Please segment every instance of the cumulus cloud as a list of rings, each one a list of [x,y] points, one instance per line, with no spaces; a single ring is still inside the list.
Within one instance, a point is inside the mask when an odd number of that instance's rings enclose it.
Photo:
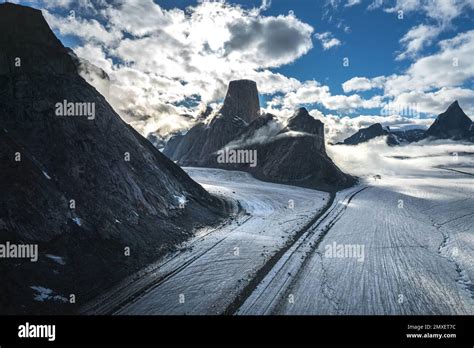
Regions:
[[[371,79],[364,77],[354,77],[347,81],[342,84],[342,87],[345,93],[356,91],[366,91],[371,90],[377,88],[383,88],[386,77],[382,76],[371,78]]]
[[[426,92],[412,91],[403,93],[395,97],[394,102],[395,104],[404,105],[416,105],[416,107],[426,113],[433,114],[438,114],[446,109],[455,100],[457,99],[463,109],[470,117],[474,119],[474,90],[462,88],[442,88],[434,92]]]
[[[388,76],[379,76],[371,79],[362,77],[353,78],[342,84],[345,92],[357,90],[369,90],[375,88],[383,88],[385,97],[396,103],[403,103],[414,102],[418,103],[419,112],[434,114],[440,114],[448,104],[456,99],[461,101],[465,111],[469,114],[474,113],[474,109],[472,100],[473,90],[462,86],[474,78],[474,65],[470,63],[474,54],[474,29],[458,34],[452,38],[440,41],[438,52],[421,58],[411,64],[403,74],[395,74]]]
[[[320,41],[322,46],[324,50],[327,50],[341,45],[341,41],[333,36],[333,34],[329,32],[325,32],[323,33],[317,33],[315,34],[315,38]]]
[[[294,109],[306,104],[319,104],[330,110],[347,111],[352,111],[359,108],[368,109],[382,108],[383,96],[375,96],[369,99],[366,99],[357,94],[347,95],[334,95],[330,92],[330,88],[315,81],[306,81],[294,90],[282,96],[275,97],[269,104],[272,108],[279,106],[288,109]]]
[[[83,0],[84,12],[78,6],[74,17],[63,17],[55,12],[45,12],[47,21],[56,32],[77,37],[81,43],[73,48],[78,55],[103,69],[110,77],[110,92],[108,100],[121,115],[144,133],[163,117],[176,118],[176,124],[181,124],[179,115],[192,112],[203,105],[217,102],[224,97],[228,82],[233,79],[246,78],[257,81],[261,94],[286,93],[300,86],[300,81],[274,72],[269,69],[293,62],[311,49],[313,28],[292,15],[266,16],[262,14],[270,5],[270,1],[263,1],[260,7],[248,9],[221,1],[202,1],[183,10],[177,8],[165,9],[151,0],[108,2],[104,0],[94,2],[95,7],[90,10],[88,1]],[[68,10],[72,4],[66,1],[56,5]],[[44,3],[44,8],[54,7]],[[94,13],[91,19],[87,13]]]
[[[255,66],[266,67],[277,67],[293,61],[308,51],[312,46],[311,35],[313,31],[312,27],[298,20],[292,15],[287,16],[269,17],[266,18],[256,17],[245,17],[228,24],[230,38],[224,45],[225,54],[230,57],[236,52],[236,59],[248,62],[254,62]]]
[[[394,1],[376,1],[369,7],[372,8],[383,7],[387,12],[404,11],[405,13],[416,12],[420,12],[430,18],[439,22],[447,23],[459,16],[467,9],[474,9],[474,2],[471,0],[398,0]]]
[[[431,44],[434,39],[442,32],[441,26],[421,24],[412,28],[400,39],[400,43],[401,43],[404,49],[402,52],[397,55],[396,60],[402,60],[408,58],[412,58],[417,56],[419,52],[427,46]]]

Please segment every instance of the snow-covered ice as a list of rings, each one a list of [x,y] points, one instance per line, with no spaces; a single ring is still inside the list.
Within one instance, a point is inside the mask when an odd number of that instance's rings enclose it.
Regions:
[[[247,213],[215,230],[204,229],[197,232],[196,237],[188,243],[179,251],[151,266],[136,280],[130,279],[99,301],[96,306],[92,305],[86,312],[93,313],[116,312],[120,314],[217,314],[223,312],[273,254],[282,248],[292,236],[315,216],[329,198],[329,194],[314,190],[262,182],[253,178],[247,173],[214,169],[185,168],[191,177],[213,194],[225,196],[234,200],[238,200]],[[131,302],[120,308],[120,303],[130,295],[144,288],[148,289]]]
[[[468,314],[474,314],[474,289],[471,282],[474,276],[474,178],[464,174],[433,168],[428,175],[424,167],[419,175],[412,174],[406,177],[384,175],[381,180],[371,181],[367,188],[354,195],[341,214],[336,212],[326,218],[316,232],[299,246],[292,256],[289,250],[282,258],[284,262],[280,269],[274,268],[239,309],[238,314]],[[354,258],[331,258],[326,256],[325,247],[334,243],[364,246],[364,263]],[[324,238],[320,237],[327,225],[332,225]],[[339,193],[339,197],[348,196],[353,189]],[[304,261],[294,255],[305,254]],[[337,202],[332,211],[338,211]]]
[[[332,201],[329,194],[313,190],[261,182],[246,173],[209,169],[186,168],[191,177],[212,193],[238,201],[247,212],[214,229],[203,229],[196,232],[196,236],[178,251],[167,256],[126,280],[84,308],[83,313],[155,314],[343,314],[473,314],[474,280],[474,181],[471,173],[474,163],[473,156],[462,158],[462,163],[444,163],[445,159],[431,156],[417,159],[389,159],[392,165],[375,180],[370,170],[357,186],[337,193]],[[333,245],[350,248],[359,246],[364,255],[331,257],[325,252]]]

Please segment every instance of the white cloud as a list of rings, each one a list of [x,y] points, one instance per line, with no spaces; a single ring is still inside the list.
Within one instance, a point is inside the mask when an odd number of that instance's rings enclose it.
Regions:
[[[428,17],[441,23],[448,23],[468,9],[474,9],[474,2],[471,0],[396,0],[395,5],[391,7],[387,7],[384,9],[388,12],[393,12],[401,10],[406,13],[415,12],[422,12]],[[380,1],[375,1],[383,6],[384,2]]]
[[[394,104],[405,105],[417,105],[418,109],[425,113],[434,114],[438,114],[445,110],[454,100],[458,100],[465,113],[474,118],[474,90],[461,88],[442,88],[434,92],[415,92],[417,91],[406,92],[399,95],[394,99]]]
[[[342,84],[342,87],[345,93],[356,91],[365,91],[370,90],[376,88],[383,88],[386,79],[382,76],[370,79],[365,77],[354,77],[347,81]]]
[[[434,114],[442,113],[447,105],[456,99],[460,100],[467,114],[473,114],[474,110],[472,98],[474,90],[463,86],[474,78],[474,66],[471,62],[474,52],[474,30],[457,34],[454,38],[439,41],[440,50],[436,53],[419,59],[408,67],[405,73],[399,75],[381,76],[373,78],[355,77],[342,84],[345,92],[360,90],[369,90],[375,88],[384,88],[384,99],[391,99],[397,103],[417,103],[420,112]]]
[[[422,24],[412,28],[404,35],[400,41],[404,49],[396,58],[398,60],[403,60],[403,59],[416,57],[419,52],[427,46],[431,44],[434,39],[443,31],[442,27],[433,25],[428,25]]]
[[[358,94],[346,95],[332,95],[328,86],[322,85],[316,81],[306,81],[293,91],[287,93],[283,96],[276,97],[268,104],[273,108],[280,106],[285,109],[293,110],[298,107],[305,104],[319,104],[330,110],[345,111],[353,111],[359,108],[370,109],[380,108],[384,99],[380,96],[375,96],[369,99],[365,99]]]
[[[95,19],[85,19],[78,17],[70,17],[56,16],[45,10],[43,13],[46,20],[52,28],[57,30],[61,35],[74,35],[72,36],[80,35],[85,41],[92,42],[97,42],[105,44],[111,44],[114,42],[118,42],[122,37],[122,32],[115,30],[109,30],[103,26],[100,22]]]
[[[409,58],[414,58],[426,47],[432,44],[437,37],[443,32],[453,27],[452,21],[463,15],[470,10],[474,10],[474,0],[397,0],[385,1],[375,0],[369,5],[369,9],[374,9],[381,8],[388,13],[392,12],[401,13],[405,16],[414,13],[418,13],[424,15],[427,23],[414,26],[401,38],[402,52],[397,55],[396,59],[401,60]]]
[[[110,77],[110,93],[108,99],[116,110],[128,121],[133,122],[142,133],[148,124],[157,124],[160,118],[191,112],[199,104],[213,103],[223,98],[229,81],[234,79],[249,78],[257,81],[260,92],[272,94],[277,92],[286,93],[299,87],[300,81],[272,71],[269,69],[293,62],[311,49],[313,28],[292,15],[265,16],[261,13],[270,7],[270,1],[262,1],[261,7],[248,9],[221,1],[202,1],[185,9],[164,9],[151,0],[118,2],[108,6],[104,1],[98,1],[94,10],[94,18],[81,17],[85,12],[77,11],[75,18],[65,18],[48,12],[45,17],[53,29],[63,35],[73,35],[84,41],[74,49],[77,54],[103,69]],[[65,1],[61,6],[67,8],[72,4]]]
[[[326,50],[331,49],[331,48],[339,46],[342,44],[340,40],[336,38],[329,32],[326,32],[322,33],[317,33],[315,34],[315,38],[320,41],[325,51]]]
[[[407,70],[405,75],[397,75],[393,76],[387,80],[386,89],[394,94],[399,94],[406,91],[417,90],[424,91],[436,88],[459,86],[474,76],[474,65],[470,63],[474,53],[474,29],[457,35],[451,39],[444,40],[439,43],[440,51],[432,55],[421,58],[411,65]]]
[[[361,2],[361,0],[347,0],[347,4],[346,2],[345,7],[349,7],[360,4]]]

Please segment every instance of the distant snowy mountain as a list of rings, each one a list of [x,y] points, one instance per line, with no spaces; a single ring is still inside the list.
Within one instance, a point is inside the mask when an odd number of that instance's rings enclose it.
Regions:
[[[390,133],[385,129],[384,129],[380,123],[376,123],[366,128],[362,128],[354,134],[343,141],[342,144],[347,145],[357,145],[361,143],[366,142],[377,137],[382,136],[388,135]]]
[[[392,130],[388,127],[384,128],[379,122],[366,128],[362,128],[354,134],[338,144],[351,145],[357,145],[381,136],[386,136],[386,141],[388,145],[392,146],[416,142],[426,138],[431,139],[442,139],[465,140],[469,140],[474,142],[474,130],[473,123],[469,117],[462,110],[457,101],[454,101],[444,113],[440,114],[428,130],[418,129],[417,128],[400,130]]]

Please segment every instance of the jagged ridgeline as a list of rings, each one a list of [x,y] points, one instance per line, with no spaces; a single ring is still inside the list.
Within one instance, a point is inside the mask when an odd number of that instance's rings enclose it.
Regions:
[[[50,29],[39,10],[7,3],[0,6],[0,243],[27,243],[38,244],[38,262],[22,259],[0,259],[0,313],[43,313],[70,312],[114,282],[145,264],[154,260],[190,235],[195,226],[217,222],[225,213],[224,203],[209,194],[180,168],[162,154],[117,115],[104,98],[78,75],[74,61]],[[70,295],[74,295],[76,304],[69,304]]]
[[[336,144],[340,145],[356,145],[367,142],[378,137],[385,136],[386,143],[391,146],[404,145],[425,139],[429,140],[448,139],[456,141],[467,141],[474,142],[474,130],[473,123],[461,108],[457,100],[449,105],[445,112],[439,115],[433,123],[426,131],[422,129],[413,129],[393,131],[388,127],[384,128],[380,123],[376,123],[366,128],[362,128],[342,142]]]
[[[212,167],[246,171],[261,180],[331,191],[349,187],[355,182],[354,178],[342,172],[332,161],[326,153],[324,133],[324,124],[314,118],[303,108],[296,110],[293,116],[289,119],[286,127],[280,126],[275,116],[271,114],[260,115],[260,110],[257,86],[253,80],[237,80],[230,82],[222,108],[207,120],[199,123],[189,130],[185,135],[179,134],[169,140],[163,151],[169,157],[182,166],[193,166]]]

